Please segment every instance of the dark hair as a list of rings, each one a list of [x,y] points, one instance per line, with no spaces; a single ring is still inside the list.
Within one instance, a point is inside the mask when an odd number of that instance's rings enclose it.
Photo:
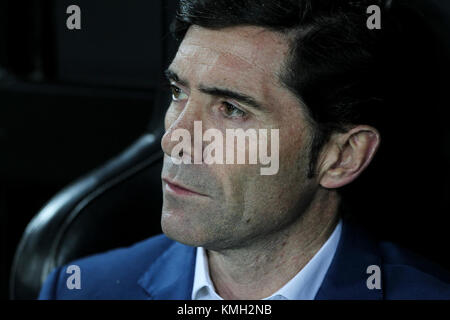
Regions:
[[[381,133],[392,110],[399,102],[405,103],[405,94],[410,91],[421,92],[421,86],[414,79],[412,68],[419,68],[410,56],[417,33],[405,27],[405,6],[396,1],[394,6],[390,0],[362,0],[358,1],[344,0],[180,0],[179,11],[172,25],[171,29],[177,39],[181,40],[191,25],[214,29],[243,25],[261,26],[270,30],[292,35],[291,53],[286,62],[282,82],[306,104],[307,110],[314,122],[314,134],[311,148],[309,177],[314,177],[315,165],[321,149],[334,131],[342,132],[353,125],[364,124],[376,127]],[[368,13],[367,8],[371,5],[378,5],[381,10],[382,26],[380,30],[370,30],[367,26]],[[410,36],[405,35],[408,29]]]

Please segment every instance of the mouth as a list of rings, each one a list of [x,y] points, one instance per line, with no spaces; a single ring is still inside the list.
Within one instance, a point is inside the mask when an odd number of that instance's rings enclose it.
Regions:
[[[181,196],[201,196],[206,197],[207,195],[202,194],[191,189],[178,183],[176,183],[167,179],[168,178],[164,178],[162,179],[165,183],[165,191],[174,194]]]

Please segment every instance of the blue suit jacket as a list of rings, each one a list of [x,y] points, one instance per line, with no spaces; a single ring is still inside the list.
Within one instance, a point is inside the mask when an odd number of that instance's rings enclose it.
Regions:
[[[39,299],[191,299],[196,252],[195,248],[172,241],[163,235],[159,235],[138,243],[128,248],[122,248],[78,260],[71,263],[80,267],[81,289],[68,289],[66,283],[71,274],[66,273],[67,265],[54,270],[47,279],[40,293]],[[447,271],[391,243],[378,242],[357,226],[344,221],[341,238],[331,265],[317,294],[315,299],[450,299],[450,278]],[[368,289],[367,280],[371,274],[366,274],[369,265],[378,265],[381,271],[381,289]]]

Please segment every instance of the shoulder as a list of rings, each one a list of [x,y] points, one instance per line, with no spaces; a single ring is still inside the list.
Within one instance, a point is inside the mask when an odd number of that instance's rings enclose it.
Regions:
[[[40,293],[39,299],[141,299],[145,298],[144,291],[138,286],[137,282],[139,278],[153,262],[167,250],[175,242],[164,235],[158,235],[137,243],[129,247],[120,248],[97,254],[73,261],[64,266],[56,268],[48,277]],[[73,276],[77,271],[80,279],[78,288],[69,288],[68,282],[74,283],[75,279]]]
[[[419,255],[405,248],[390,242],[379,242],[379,249],[382,260],[382,278],[384,295],[386,299],[450,299],[450,275],[449,271]]]

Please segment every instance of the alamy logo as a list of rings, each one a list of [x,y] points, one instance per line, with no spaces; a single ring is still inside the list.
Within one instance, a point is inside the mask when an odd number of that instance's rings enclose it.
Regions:
[[[203,134],[202,125],[202,121],[194,121],[194,132],[193,147],[191,144],[191,135],[189,131],[181,128],[174,130],[171,136],[171,141],[180,141],[171,151],[172,162],[177,165],[182,163],[187,164],[192,164],[192,154],[194,164],[245,164],[247,157],[249,164],[255,164],[268,165],[268,167],[260,167],[260,175],[273,175],[277,173],[279,169],[279,129],[270,129],[270,155],[268,155],[268,129],[248,129],[245,131],[242,129],[226,129],[225,138],[220,130],[212,128],[208,129]],[[206,146],[203,150],[203,142],[211,142]],[[248,141],[248,149],[246,147],[246,141]],[[248,157],[245,151],[248,150]]]
[[[375,5],[372,5],[367,8],[367,14],[371,14],[367,20],[367,28],[370,30],[378,29],[377,30],[381,29],[381,10],[379,6]]]
[[[66,12],[66,13],[71,15],[66,19],[66,25],[69,30],[75,30],[73,29],[80,30],[81,28],[81,10],[79,6],[75,5],[71,5],[67,7]]]
[[[368,278],[366,282],[367,288],[370,290],[377,289],[381,289],[381,271],[379,266],[377,265],[370,265],[369,267],[368,265],[366,272],[367,274],[371,274]]]
[[[77,265],[69,265],[66,270],[66,274],[72,274],[67,278],[66,285],[69,290],[77,289],[81,289],[81,270],[79,266]]]

